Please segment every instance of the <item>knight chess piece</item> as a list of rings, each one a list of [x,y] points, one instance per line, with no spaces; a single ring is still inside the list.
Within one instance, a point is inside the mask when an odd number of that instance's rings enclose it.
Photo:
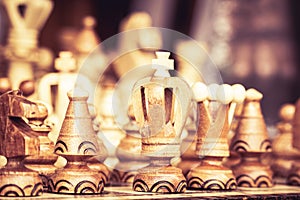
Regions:
[[[57,169],[54,174],[50,175],[49,180],[49,192],[55,193],[78,194],[97,194],[102,193],[104,186],[104,178],[102,174],[88,167],[88,159],[94,156],[98,155],[99,147],[96,139],[96,135],[93,128],[91,117],[89,113],[87,102],[88,96],[87,92],[86,92],[77,88],[67,93],[70,101],[66,113],[55,147],[55,153],[66,158],[67,162],[66,166],[61,169]]]
[[[300,99],[298,99],[295,105],[295,111],[293,120],[292,125],[293,123],[292,140],[292,145],[298,152],[300,148],[300,141],[299,143],[300,137]],[[287,178],[287,184],[292,185],[300,186],[300,164],[299,159],[300,161],[300,156],[297,156],[295,159],[293,164],[292,165],[292,169],[291,169]]]
[[[0,169],[0,196],[12,196],[16,197],[21,196],[37,196],[42,194],[43,188],[42,181],[38,173],[25,167],[24,163],[24,159],[29,156],[39,155],[42,149],[45,137],[50,130],[42,123],[47,116],[47,110],[45,106],[32,102],[21,96],[19,91],[13,91],[2,94],[0,97],[1,115],[0,150],[0,154],[6,157],[7,161],[6,165]]]
[[[117,148],[116,154],[119,160],[119,162],[115,167],[113,171],[111,180],[113,185],[129,185],[133,183],[134,178],[137,173],[137,170],[148,165],[149,159],[141,154],[141,138],[139,133],[139,129],[134,117],[133,108],[130,104],[128,111],[128,115],[130,119],[128,123],[124,125],[123,130],[125,131],[126,135],[120,142]]]
[[[292,167],[292,165],[295,161],[298,156],[299,158],[300,152],[292,146],[293,136],[293,121],[295,110],[295,105],[291,104],[285,104],[281,106],[279,112],[279,116],[281,120],[277,125],[278,135],[273,139],[272,144],[272,165],[271,167],[274,173],[274,177],[279,179],[281,178],[285,179],[287,178]]]
[[[240,163],[232,167],[235,176],[237,181],[238,186],[245,187],[272,187],[273,185],[272,177],[273,173],[268,165],[264,165],[261,161],[261,156],[272,151],[270,142],[266,126],[261,110],[260,102],[263,96],[260,92],[254,89],[248,89],[246,93],[246,98],[244,102],[243,110],[238,123],[235,135],[232,140],[230,150],[236,152],[240,155],[241,159]]]
[[[185,192],[186,188],[186,181],[181,169],[170,165],[171,158],[180,156],[180,136],[186,120],[191,100],[191,93],[188,84],[178,77],[171,77],[168,70],[174,69],[174,60],[168,58],[170,54],[169,52],[156,52],[157,58],[152,60],[152,65],[156,70],[153,77],[148,77],[137,81],[133,89],[133,95],[132,97],[135,117],[140,127],[140,133],[142,137],[142,155],[149,157],[151,163],[147,167],[140,169],[134,179],[133,188],[135,191],[146,192],[169,193],[178,193]]]
[[[222,85],[212,84],[207,87],[206,85],[198,81],[193,87],[195,100],[197,101],[198,122],[197,129],[197,136],[196,153],[201,159],[200,164],[196,167],[191,169],[187,176],[188,184],[188,188],[197,189],[229,190],[236,189],[237,184],[234,176],[230,168],[228,168],[222,164],[224,158],[229,157],[229,147],[227,138],[230,126],[229,111],[234,108],[237,102],[242,102],[244,98],[243,93],[236,93],[234,89],[230,85],[224,84]],[[214,126],[211,126],[212,122],[214,122]]]

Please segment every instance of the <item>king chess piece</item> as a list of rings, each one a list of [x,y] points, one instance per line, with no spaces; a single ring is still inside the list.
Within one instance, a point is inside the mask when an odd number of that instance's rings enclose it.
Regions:
[[[115,167],[113,171],[111,180],[113,185],[132,185],[134,178],[137,173],[137,170],[148,165],[149,159],[141,154],[141,138],[139,133],[139,129],[134,117],[133,108],[130,104],[128,111],[128,115],[130,119],[128,123],[123,126],[123,130],[125,131],[126,135],[120,142],[117,149],[116,154],[119,160],[119,162]]]
[[[297,149],[293,147],[292,143],[293,139],[293,121],[295,110],[295,105],[291,104],[285,104],[281,106],[279,112],[279,116],[281,120],[277,125],[278,135],[273,139],[272,144],[272,165],[271,167],[274,173],[275,180],[278,179],[285,179],[287,178],[292,167],[292,165],[300,154],[300,153]]]
[[[222,162],[225,158],[229,156],[229,149],[227,137],[230,126],[229,111],[235,107],[236,103],[244,101],[244,95],[235,91],[231,86],[226,84],[222,85],[212,84],[207,87],[206,85],[198,81],[193,87],[194,97],[197,102],[198,123],[197,128],[197,135],[196,154],[201,158],[200,163],[197,167],[191,169],[187,176],[188,184],[188,188],[197,189],[224,190],[236,189],[236,181],[231,169],[224,166]]]
[[[171,77],[169,71],[174,69],[174,60],[168,58],[171,53],[165,52],[156,52],[157,59],[153,59],[152,64],[156,71],[152,77],[148,77],[137,81],[133,89],[132,97],[135,117],[140,127],[140,133],[142,137],[142,155],[149,157],[151,163],[147,167],[140,169],[134,179],[133,188],[135,191],[146,192],[169,193],[178,193],[185,192],[186,188],[186,181],[181,169],[171,166],[170,162],[171,158],[180,156],[180,136],[185,123],[191,100],[191,93],[188,84],[178,77]]]
[[[102,193],[104,186],[104,178],[101,172],[88,168],[88,159],[94,156],[98,155],[99,148],[89,112],[87,103],[88,95],[85,91],[76,89],[67,93],[70,101],[66,113],[58,139],[55,146],[55,153],[66,158],[67,162],[66,166],[61,169],[57,169],[49,178],[49,192],[55,193],[78,194],[97,194]]]
[[[49,131],[43,123],[44,120],[48,115],[46,107],[40,104],[32,102],[20,95],[19,91],[12,91],[3,94],[0,96],[1,116],[0,121],[1,125],[0,138],[0,154],[6,157],[7,161],[6,165],[0,169],[0,196],[12,196],[16,197],[33,196],[37,196],[42,194],[43,188],[42,181],[38,173],[25,167],[24,163],[24,159],[29,156],[40,155],[40,149],[42,150],[44,140]]]
[[[295,149],[299,151],[300,149],[300,100],[299,98],[295,105],[295,112],[292,124],[293,124],[292,139],[292,145]],[[287,182],[289,185],[293,185],[300,186],[300,156],[297,156],[294,160],[294,162],[287,178]]]
[[[248,89],[246,93],[246,98],[244,103],[243,110],[238,123],[235,135],[232,140],[230,150],[236,152],[240,155],[241,159],[240,163],[232,167],[235,176],[237,181],[238,186],[243,187],[272,187],[273,185],[272,177],[273,173],[268,165],[264,165],[261,161],[261,156],[272,151],[270,142],[266,126],[261,110],[260,102],[263,96],[260,92],[254,89]]]

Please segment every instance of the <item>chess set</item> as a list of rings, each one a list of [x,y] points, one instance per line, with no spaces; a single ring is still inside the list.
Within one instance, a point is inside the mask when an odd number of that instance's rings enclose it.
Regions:
[[[62,51],[54,61],[54,70],[49,70],[52,64],[53,56],[50,50],[39,46],[38,41],[39,32],[53,9],[53,2],[49,0],[2,0],[0,5],[5,8],[10,24],[6,45],[0,46],[0,55],[7,67],[7,76],[0,78],[0,199],[153,199],[190,199],[194,198],[209,199],[296,199],[300,197],[300,100],[295,104],[286,104],[279,108],[279,116],[281,120],[277,125],[278,134],[274,139],[270,139],[265,121],[261,109],[263,94],[254,88],[246,88],[240,84],[205,83],[197,73],[187,81],[171,72],[177,68],[185,73],[189,64],[180,62],[183,66],[177,67],[169,51],[159,51],[163,42],[158,32],[139,32],[139,37],[127,38],[120,42],[120,49],[132,48],[130,40],[138,38],[140,48],[122,56],[109,65],[108,56],[99,49],[91,53],[101,41],[93,29],[97,22],[90,16],[83,18],[83,27],[74,38],[73,45],[69,51]],[[115,94],[117,80],[122,78],[128,71],[150,61],[152,70],[147,70],[142,78],[132,78],[126,85],[125,93],[130,93],[128,101]],[[126,17],[120,25],[120,32],[152,26],[151,18],[147,13],[139,12]],[[115,113],[111,109],[116,99],[123,102],[127,121],[120,126],[117,122]],[[95,76],[95,71],[103,70],[103,66],[110,66],[99,81]],[[142,49],[149,41],[142,36],[156,38],[151,49]],[[82,72],[81,65],[90,65],[90,70]],[[123,114],[118,109],[117,114]]]

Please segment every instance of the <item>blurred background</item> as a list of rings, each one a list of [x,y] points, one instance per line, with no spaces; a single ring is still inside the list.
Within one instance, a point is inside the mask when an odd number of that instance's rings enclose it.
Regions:
[[[249,1],[233,0],[136,0],[108,0],[54,0],[54,8],[40,35],[40,45],[50,48],[56,54],[65,48],[62,44],[62,34],[76,32],[81,28],[83,18],[88,15],[94,16],[97,22],[96,32],[102,41],[120,32],[120,22],[133,11],[146,11],[152,16],[153,26],[168,28],[178,31],[191,37],[206,47],[209,54],[220,70],[224,82],[229,84],[238,83],[244,84],[246,88],[254,87],[261,91],[264,95],[262,106],[267,124],[272,125],[278,121],[277,113],[281,104],[288,102],[295,102],[300,95],[300,59],[297,55],[300,50],[300,2],[296,0],[253,0]],[[1,44],[5,43],[8,24],[5,14],[2,14],[0,20],[0,40]],[[4,13],[2,8],[1,13]]]

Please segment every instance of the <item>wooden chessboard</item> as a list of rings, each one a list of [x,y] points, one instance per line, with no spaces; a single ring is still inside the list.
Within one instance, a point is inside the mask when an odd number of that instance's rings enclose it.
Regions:
[[[24,199],[28,200],[49,199],[55,200],[74,199],[78,200],[83,199],[101,200],[118,199],[118,200],[125,199],[188,199],[247,199],[300,199],[300,187],[283,185],[276,185],[271,188],[239,188],[233,191],[206,191],[188,190],[184,193],[180,194],[160,194],[146,193],[136,192],[132,191],[131,186],[117,187],[105,187],[104,193],[100,195],[71,195],[57,194],[45,193],[41,196],[37,197],[19,198],[0,198],[1,200]]]

